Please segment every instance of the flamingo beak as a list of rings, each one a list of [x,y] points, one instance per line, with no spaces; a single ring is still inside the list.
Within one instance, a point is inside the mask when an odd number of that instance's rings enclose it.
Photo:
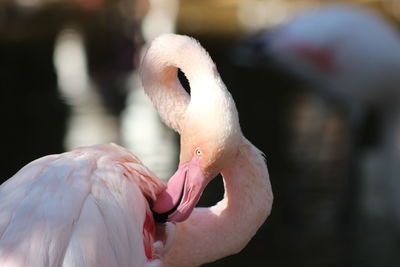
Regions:
[[[166,189],[161,193],[159,195],[152,208],[155,220],[159,222],[172,221],[177,222],[184,221],[190,215],[200,198],[202,193],[208,182],[208,181],[201,171],[199,162],[200,158],[195,156],[188,162],[182,164],[168,182]]]

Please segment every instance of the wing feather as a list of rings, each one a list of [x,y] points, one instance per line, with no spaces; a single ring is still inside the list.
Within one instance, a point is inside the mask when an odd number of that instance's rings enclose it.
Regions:
[[[64,154],[48,156],[30,163],[0,187],[0,266],[122,266],[146,266],[148,261],[144,252],[142,231],[146,213],[149,209],[148,199],[154,198],[164,185],[131,154],[121,147],[114,145],[98,145],[72,151]]]
[[[100,211],[93,196],[89,195],[84,204],[79,220],[75,223],[73,231],[64,257],[63,266],[85,267],[88,266],[118,266],[116,254],[108,239],[108,230]]]

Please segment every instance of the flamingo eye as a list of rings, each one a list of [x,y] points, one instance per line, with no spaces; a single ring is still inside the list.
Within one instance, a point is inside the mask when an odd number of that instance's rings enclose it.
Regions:
[[[202,154],[199,148],[196,148],[195,153],[196,156],[200,157]]]

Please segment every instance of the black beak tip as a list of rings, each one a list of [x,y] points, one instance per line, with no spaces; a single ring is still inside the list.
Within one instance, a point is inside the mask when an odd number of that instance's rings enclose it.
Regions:
[[[156,212],[152,210],[153,215],[155,222],[159,223],[163,223],[167,222],[168,216],[170,214],[166,213],[161,213],[161,214]]]

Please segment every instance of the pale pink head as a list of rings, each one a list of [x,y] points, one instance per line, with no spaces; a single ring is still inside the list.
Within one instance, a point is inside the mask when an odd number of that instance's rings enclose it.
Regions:
[[[153,206],[156,218],[161,220],[182,221],[188,217],[198,201],[205,187],[237,154],[240,141],[242,136],[239,124],[237,111],[233,100],[222,81],[213,62],[207,53],[198,42],[189,37],[170,34],[166,34],[159,37],[153,41],[143,60],[141,74],[144,87],[166,124],[180,133],[181,148],[179,168],[169,181],[166,190],[159,195]],[[190,84],[190,97],[184,90],[177,77],[178,68],[184,72]]]

